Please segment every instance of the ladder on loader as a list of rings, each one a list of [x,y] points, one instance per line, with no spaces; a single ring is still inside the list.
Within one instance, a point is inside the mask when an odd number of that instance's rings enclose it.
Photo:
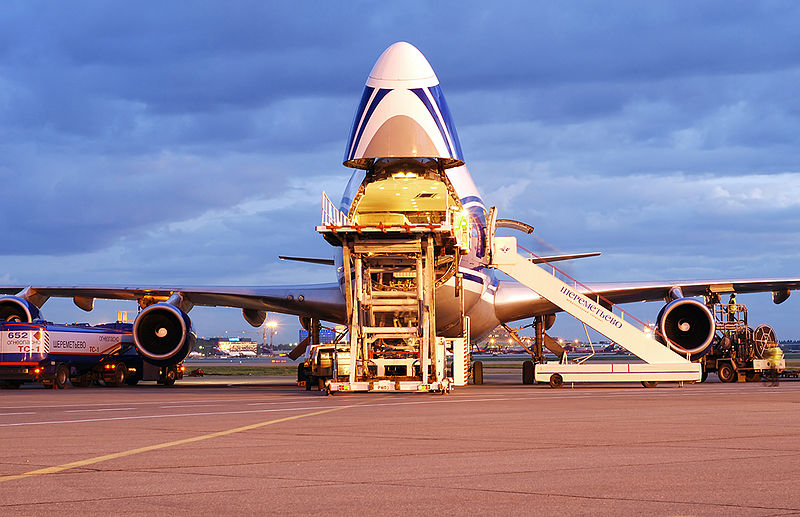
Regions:
[[[340,378],[337,374],[324,385],[327,392],[371,391],[448,392],[455,386],[466,384],[469,361],[469,340],[466,331],[464,337],[448,339],[436,336],[435,300],[437,249],[456,253],[458,246],[451,224],[397,225],[380,224],[375,226],[355,225],[324,197],[323,226],[316,227],[329,243],[343,248],[343,274],[350,340],[348,377]],[[452,356],[452,373],[448,374],[448,355]],[[339,372],[338,364],[332,371]],[[469,325],[465,318],[464,329]],[[331,214],[327,219],[325,209]]]
[[[581,293],[576,285],[567,284],[518,253],[516,237],[493,237],[492,267],[504,272],[596,331],[614,341],[644,361],[646,363],[565,364],[561,362],[550,362],[535,365],[534,377],[537,382],[550,382],[551,386],[558,387],[565,382],[615,382],[640,381],[648,387],[659,381],[700,381],[702,372],[700,363],[693,363],[686,357],[680,355],[655,339],[652,334],[624,319],[625,312],[614,313],[599,299],[593,299]]]

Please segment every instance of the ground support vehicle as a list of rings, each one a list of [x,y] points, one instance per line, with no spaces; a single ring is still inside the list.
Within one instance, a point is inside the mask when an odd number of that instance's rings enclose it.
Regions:
[[[703,381],[711,373],[716,373],[722,383],[758,381],[772,369],[777,370],[777,374],[784,377],[796,377],[800,373],[799,369],[787,369],[785,359],[781,357],[774,365],[768,358],[768,349],[779,346],[773,330],[769,325],[761,325],[753,329],[748,324],[748,308],[739,304],[717,304],[712,305],[716,323],[716,337],[711,351],[700,360],[703,367]]]
[[[469,245],[469,226],[467,214],[449,194],[446,176],[440,171],[424,182],[443,194],[427,193],[423,195],[442,200],[423,212],[415,211],[378,212],[356,209],[351,216],[342,212],[323,194],[323,224],[316,229],[330,244],[342,248],[344,289],[346,301],[349,341],[334,353],[332,347],[314,349],[309,356],[307,388],[316,381],[327,394],[343,391],[368,391],[449,392],[453,386],[466,384],[469,367],[468,318],[464,317],[462,279],[458,266],[460,258]],[[461,324],[461,337],[437,337],[435,292],[437,287],[454,278],[455,282],[454,298],[462,300],[460,313],[453,319]],[[364,199],[384,188],[380,181],[365,190]]]
[[[492,262],[491,266],[507,274],[580,321],[587,326],[606,336],[641,359],[644,363],[616,363],[568,362],[564,353],[560,360],[535,364],[525,362],[524,381],[547,382],[556,389],[565,383],[588,382],[640,382],[646,387],[653,387],[660,381],[680,382],[701,380],[701,366],[691,362],[688,356],[655,339],[652,334],[652,329],[629,314],[590,293],[587,288],[573,279],[570,283],[564,282],[555,275],[556,268],[550,264],[554,272],[548,272],[529,258],[518,253],[516,237],[492,237]],[[676,303],[700,303],[683,301],[682,293],[675,292]],[[537,343],[540,343],[540,323],[537,321]],[[541,355],[541,344],[537,351]]]
[[[132,337],[132,324],[114,323],[91,326],[87,324],[59,325],[44,321],[25,323],[0,321],[0,381],[3,387],[15,388],[26,382],[35,382],[61,389],[71,382],[73,386],[82,387],[95,383],[101,383],[107,386],[134,385],[143,380],[155,380],[161,384],[170,385],[183,376],[183,368],[181,364],[165,367],[160,367],[145,361],[135,348]]]
[[[308,350],[308,354],[306,360],[298,365],[298,382],[305,386],[306,390],[310,390],[315,386],[322,390],[329,379],[349,377],[350,355],[348,344],[322,344],[311,346]],[[333,374],[336,369],[336,375]]]

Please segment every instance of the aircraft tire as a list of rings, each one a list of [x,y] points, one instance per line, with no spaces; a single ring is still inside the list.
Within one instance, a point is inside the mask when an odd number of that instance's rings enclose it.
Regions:
[[[534,363],[530,360],[525,360],[522,365],[522,383],[525,385],[533,385],[535,377],[534,374]]]
[[[297,367],[297,381],[299,382],[308,381],[305,370],[305,366],[303,363],[299,363]]]
[[[642,386],[646,388],[654,388],[657,386],[658,382],[656,381],[641,381]]]
[[[483,377],[483,365],[482,361],[475,361],[473,364],[473,385],[482,385],[484,380]]]
[[[564,383],[563,378],[560,374],[556,373],[555,373],[551,375],[549,383],[552,388],[560,388],[562,387]]]
[[[69,370],[66,364],[62,363],[58,363],[55,368],[55,371],[53,379],[53,387],[59,389],[64,389],[66,386],[69,379]]]
[[[718,367],[717,372],[720,381],[724,383],[730,383],[735,382],[736,378],[736,373],[731,364],[725,363]]]

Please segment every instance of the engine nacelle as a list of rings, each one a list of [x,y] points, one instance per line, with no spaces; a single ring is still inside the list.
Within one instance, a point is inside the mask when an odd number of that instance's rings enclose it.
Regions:
[[[715,335],[715,320],[710,310],[702,302],[689,298],[679,298],[669,303],[660,310],[657,321],[658,339],[664,342],[665,338],[668,346],[679,354],[690,354],[692,360],[696,360],[710,351],[712,342]]]
[[[28,323],[40,317],[40,312],[38,307],[29,301],[16,296],[0,297],[0,320],[5,320],[11,322],[19,322]]]
[[[191,320],[187,314],[173,305],[166,303],[158,303],[149,306],[142,311],[135,320],[133,328],[133,339],[138,350],[150,363],[160,366],[171,366],[179,363],[185,359],[191,351],[195,342],[196,338],[191,328]]]

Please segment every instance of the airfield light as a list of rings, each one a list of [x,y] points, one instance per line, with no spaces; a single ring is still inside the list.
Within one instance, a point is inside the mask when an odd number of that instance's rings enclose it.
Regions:
[[[265,322],[265,333],[267,328],[271,329],[270,330],[270,339],[269,348],[270,354],[274,354],[274,348],[273,344],[274,336],[277,332],[276,328],[278,327],[278,322],[274,320],[269,321]]]

